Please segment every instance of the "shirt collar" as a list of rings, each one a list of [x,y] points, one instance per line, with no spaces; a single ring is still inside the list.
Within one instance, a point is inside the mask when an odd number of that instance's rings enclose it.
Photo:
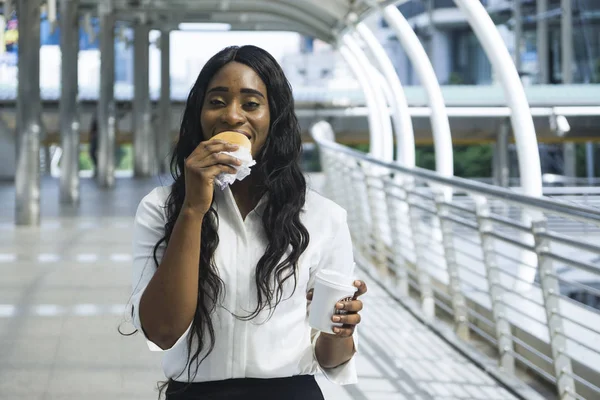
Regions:
[[[240,212],[230,187],[228,186],[222,190],[215,188],[215,205],[218,207],[214,209],[218,210],[220,208],[225,208],[233,214],[231,215],[236,215],[241,218]],[[268,198],[268,193],[265,193],[261,198],[254,209],[249,213],[247,217],[251,216],[251,215],[256,213],[257,215],[261,216],[267,204]]]

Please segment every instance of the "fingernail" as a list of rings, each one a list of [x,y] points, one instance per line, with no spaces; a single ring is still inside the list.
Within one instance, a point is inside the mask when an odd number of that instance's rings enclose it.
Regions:
[[[361,281],[357,280],[355,282],[354,280],[354,285],[357,286],[357,287],[361,285]]]
[[[339,333],[340,331],[340,329],[338,328],[333,328],[333,330],[335,333]]]
[[[338,322],[342,319],[338,316],[334,316],[333,319],[334,322]]]
[[[337,303],[336,306],[337,309],[342,309],[344,308],[344,304],[342,303]]]

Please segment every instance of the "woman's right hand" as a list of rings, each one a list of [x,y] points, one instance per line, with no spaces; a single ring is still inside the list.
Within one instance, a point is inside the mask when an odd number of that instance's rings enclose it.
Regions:
[[[234,157],[224,154],[220,154],[220,152],[234,152],[240,147],[220,140],[202,141],[185,161],[185,196],[183,207],[202,216],[206,214],[210,207],[213,199],[214,187],[214,180],[217,175],[221,173],[235,173],[238,171],[232,165],[238,166],[242,163]]]

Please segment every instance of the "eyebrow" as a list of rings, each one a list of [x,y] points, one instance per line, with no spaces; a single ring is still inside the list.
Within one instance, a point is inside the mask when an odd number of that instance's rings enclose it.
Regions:
[[[254,89],[248,88],[242,88],[240,91],[241,93],[252,94],[265,98],[265,96],[259,91]],[[215,87],[208,90],[207,93],[218,92],[229,92],[229,90],[227,87],[219,86]]]

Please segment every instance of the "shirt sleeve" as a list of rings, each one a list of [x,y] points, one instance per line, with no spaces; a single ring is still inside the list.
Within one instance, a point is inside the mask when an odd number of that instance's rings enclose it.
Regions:
[[[142,334],[146,340],[150,351],[167,351],[174,348],[182,343],[190,332],[191,324],[185,332],[170,349],[163,349],[148,339],[143,329],[140,318],[139,307],[142,295],[157,269],[157,265],[154,258],[154,249],[159,240],[164,236],[165,215],[164,204],[160,199],[158,192],[162,188],[158,188],[146,196],[140,203],[135,216],[133,232],[133,262],[131,308],[132,323]],[[164,254],[166,243],[161,243],[156,252],[156,259],[159,263]]]
[[[340,222],[334,228],[333,239],[325,244],[327,251],[323,253],[315,268],[311,272],[308,287],[313,288],[317,271],[323,269],[334,270],[353,278],[354,276],[354,262],[352,242],[349,229],[346,218],[346,212],[344,211]],[[355,356],[345,363],[334,368],[325,368],[321,367],[316,358],[316,342],[321,332],[311,329],[311,336],[313,359],[326,378],[332,382],[341,385],[354,384],[358,382],[356,366]],[[358,351],[358,338],[357,329],[355,329],[353,335],[354,346],[357,353]]]

